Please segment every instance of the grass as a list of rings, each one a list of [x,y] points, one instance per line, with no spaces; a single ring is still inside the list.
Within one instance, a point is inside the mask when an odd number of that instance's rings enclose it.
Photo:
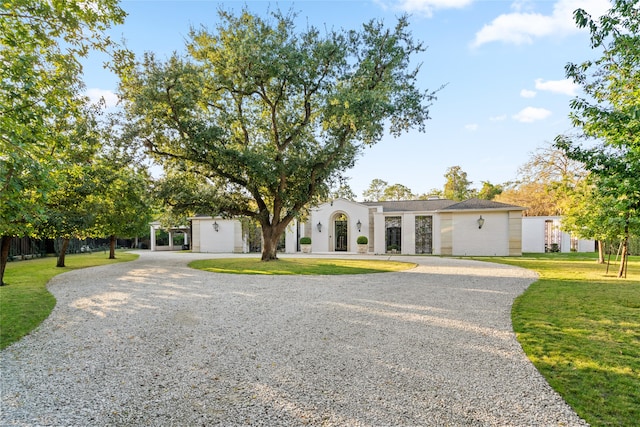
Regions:
[[[307,258],[281,258],[274,262],[263,262],[258,258],[225,258],[193,261],[189,265],[190,267],[212,272],[221,273],[265,275],[327,275],[362,274],[399,271],[414,268],[417,264],[404,262],[372,260]]]
[[[118,252],[116,260],[109,260],[104,253],[67,255],[65,268],[55,268],[56,258],[50,257],[25,261],[9,262],[6,267],[5,276],[6,286],[0,287],[0,350],[5,348],[29,333],[48,317],[56,303],[54,296],[46,288],[46,283],[52,278],[58,274],[77,269],[137,259],[137,254]]]
[[[628,279],[616,279],[617,267],[612,265],[607,275],[605,266],[596,264],[595,256],[583,254],[537,254],[514,258],[488,258],[489,261],[505,263],[532,269],[540,274],[540,280],[530,286],[514,303],[512,313],[514,329],[525,352],[554,389],[559,392],[574,410],[592,426],[637,426],[640,419],[640,257],[630,257]]]

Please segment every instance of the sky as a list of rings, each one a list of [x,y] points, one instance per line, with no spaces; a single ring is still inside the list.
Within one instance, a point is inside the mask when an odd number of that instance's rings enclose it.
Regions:
[[[393,26],[398,16],[408,12],[414,38],[423,42],[428,48],[415,60],[422,65],[417,79],[422,89],[434,90],[444,85],[430,109],[430,118],[425,132],[411,131],[397,138],[387,135],[374,147],[366,148],[354,167],[347,172],[348,182],[359,201],[373,179],[382,179],[391,185],[398,183],[410,188],[414,194],[428,193],[432,189],[442,189],[445,182],[444,174],[450,166],[460,166],[475,188],[480,188],[483,181],[498,184],[517,180],[519,167],[528,161],[535,150],[553,142],[557,135],[571,132],[570,101],[580,94],[580,89],[565,77],[566,63],[579,63],[600,56],[590,48],[588,31],[576,29],[572,14],[575,9],[582,8],[593,16],[605,15],[610,6],[609,0],[427,0],[267,1],[198,1],[136,0],[122,2],[121,6],[128,14],[124,24],[111,29],[109,33],[116,41],[123,41],[140,58],[144,52],[154,52],[159,59],[167,58],[174,52],[183,53],[190,29],[203,26],[213,29],[218,21],[218,9],[239,12],[245,5],[251,12],[263,15],[276,8],[297,11],[299,28],[303,29],[309,24],[321,29],[357,29],[372,19],[380,19]],[[116,99],[117,78],[102,66],[104,58],[92,56],[85,66],[85,80],[88,95],[93,98],[103,97],[112,106]]]

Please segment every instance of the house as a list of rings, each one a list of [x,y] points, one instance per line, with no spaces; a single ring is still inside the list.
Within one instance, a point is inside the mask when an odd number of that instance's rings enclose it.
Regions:
[[[366,202],[355,202],[344,199],[337,199],[312,208],[305,222],[291,222],[282,240],[282,251],[289,253],[300,252],[299,239],[304,236],[312,239],[312,253],[356,253],[358,236],[366,236],[368,240],[368,252],[374,254],[396,253],[407,254],[511,256],[519,256],[522,252],[522,212],[526,208],[487,200],[472,199],[461,202],[437,198],[425,200]],[[191,222],[192,249],[197,252],[250,252],[257,245],[249,240],[239,220],[207,217],[192,217]]]

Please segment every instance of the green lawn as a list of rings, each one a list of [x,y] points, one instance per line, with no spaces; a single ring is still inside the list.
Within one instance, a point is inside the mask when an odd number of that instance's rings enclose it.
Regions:
[[[533,284],[515,301],[512,312],[513,325],[523,349],[538,369],[579,415],[593,426],[637,426],[640,419],[640,257],[630,257],[628,279],[616,279],[617,267],[612,265],[608,274],[604,274],[606,267],[595,263],[595,257],[590,254],[555,254],[527,255],[520,258],[490,258],[486,260],[521,266],[539,272],[540,280]]]
[[[8,285],[0,287],[0,350],[26,335],[47,318],[55,305],[55,298],[46,288],[46,283],[53,277],[58,274],[76,269],[132,260],[138,258],[136,254],[118,251],[116,260],[108,260],[108,254],[103,253],[68,255],[65,262],[68,267],[60,268],[55,267],[56,258],[50,257],[24,261],[8,262],[5,273],[5,281]]]
[[[374,260],[342,259],[307,258],[281,258],[277,261],[263,262],[258,258],[225,258],[221,259],[200,260],[189,263],[190,267],[207,271],[219,273],[266,275],[326,275],[361,274],[400,271],[415,268],[416,263]]]

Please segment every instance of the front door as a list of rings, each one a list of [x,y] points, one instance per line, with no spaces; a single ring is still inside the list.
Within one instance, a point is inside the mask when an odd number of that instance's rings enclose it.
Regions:
[[[341,217],[336,218],[335,223],[335,251],[347,251],[347,221],[344,215],[339,216]]]

